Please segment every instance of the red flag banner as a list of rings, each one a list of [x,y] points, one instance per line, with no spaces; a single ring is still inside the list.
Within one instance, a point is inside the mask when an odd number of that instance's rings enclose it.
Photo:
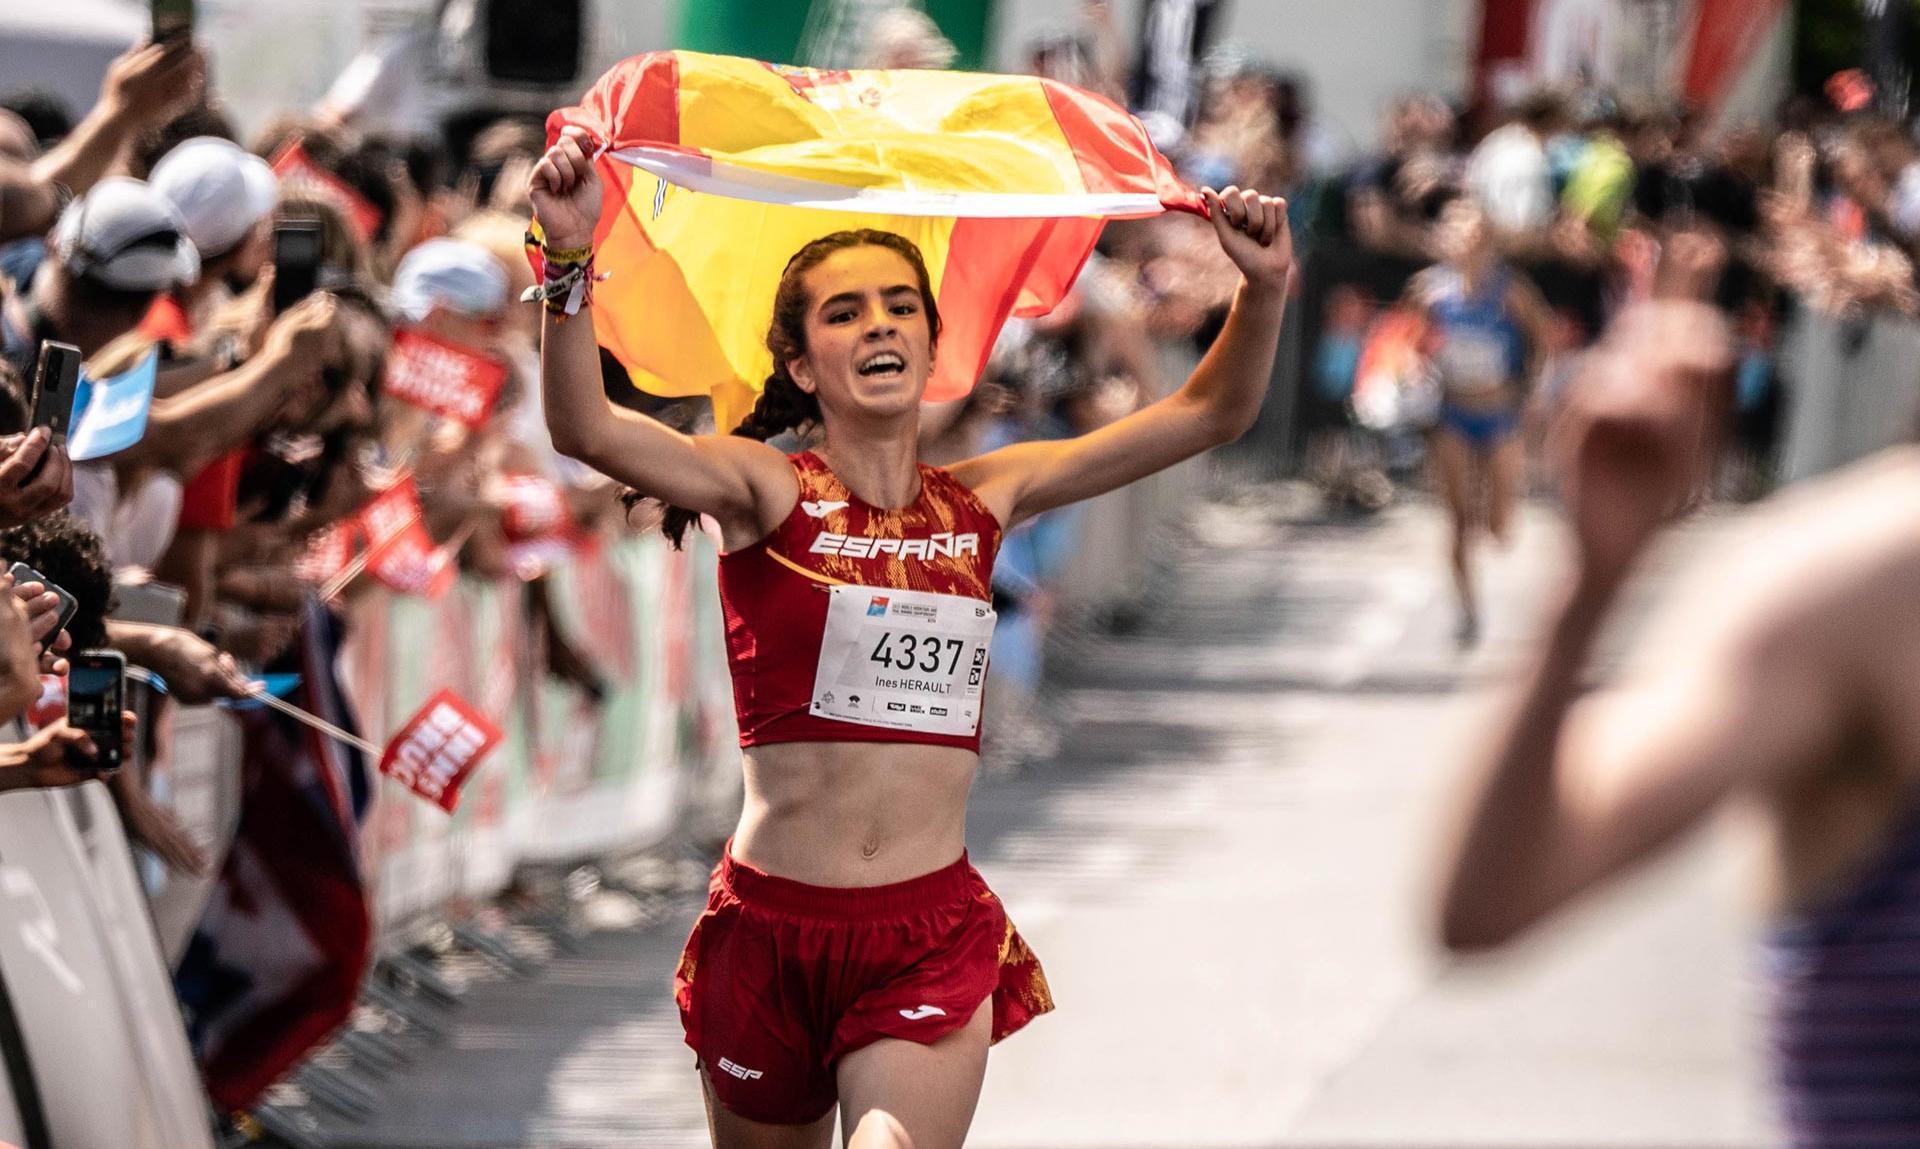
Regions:
[[[470,428],[479,428],[492,412],[508,374],[504,364],[418,330],[404,329],[396,331],[388,357],[383,385],[385,392],[410,404],[457,421]]]
[[[578,523],[568,506],[563,490],[548,478],[532,474],[503,475],[495,487],[494,498],[502,510],[502,533],[508,545],[508,562],[520,579],[531,581],[571,557],[591,548],[595,537]]]
[[[363,241],[372,241],[384,219],[383,213],[346,182],[314,161],[299,142],[295,141],[282,149],[272,162],[272,167],[285,192],[324,202],[338,210]]]
[[[462,786],[478,765],[503,738],[503,732],[453,691],[444,689],[433,695],[390,741],[380,763],[380,771],[451,814],[457,806]]]
[[[422,513],[417,485],[410,473],[406,473],[363,506],[355,517],[369,549],[377,551],[421,519]]]
[[[293,570],[296,578],[311,584],[324,585],[333,581],[353,560],[359,542],[360,524],[358,517],[336,523],[310,536],[305,551],[295,562]]]
[[[452,587],[457,575],[453,556],[438,548],[419,518],[414,518],[410,524],[369,553],[366,570],[380,583],[400,593],[432,599],[440,598]]]

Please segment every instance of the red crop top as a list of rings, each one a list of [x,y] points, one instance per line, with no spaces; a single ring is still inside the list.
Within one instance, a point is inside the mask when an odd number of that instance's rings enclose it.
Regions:
[[[912,505],[894,510],[873,507],[852,494],[819,457],[809,452],[790,457],[801,488],[787,519],[765,539],[720,558],[718,580],[742,747],[788,742],[899,742],[980,748],[978,698],[985,677],[985,635],[991,634],[990,581],[1001,533],[999,522],[974,493],[942,469],[921,465],[921,491]],[[832,651],[823,670],[822,649]]]

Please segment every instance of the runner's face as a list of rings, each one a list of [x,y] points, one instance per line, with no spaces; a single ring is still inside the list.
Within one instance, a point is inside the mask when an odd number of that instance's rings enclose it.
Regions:
[[[819,396],[825,408],[849,409],[865,414],[897,414],[916,409],[932,369],[932,349],[927,316],[914,269],[901,254],[883,247],[861,247],[837,251],[806,274],[809,307],[805,330],[807,354],[788,365],[796,384]]]

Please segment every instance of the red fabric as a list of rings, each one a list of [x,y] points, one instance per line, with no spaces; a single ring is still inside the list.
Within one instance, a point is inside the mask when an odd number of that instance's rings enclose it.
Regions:
[[[1710,108],[1717,107],[1768,32],[1773,28],[1785,6],[1785,0],[1698,0],[1695,6],[1693,27],[1683,84],[1684,95],[1693,103]]]
[[[390,741],[379,763],[380,771],[451,814],[456,809],[464,783],[503,737],[503,732],[478,710],[450,689],[442,689],[429,698]]]
[[[383,543],[369,550],[366,571],[384,586],[399,593],[437,600],[451,589],[457,577],[453,556],[438,547],[422,522],[416,517]]]
[[[688,1044],[698,1054],[720,1104],[748,1120],[787,1125],[811,1123],[837,1103],[834,1066],[842,1058],[884,1037],[929,1044],[964,1027],[982,1004],[991,1001],[995,1043],[1054,1007],[1043,970],[996,897],[964,855],[947,868],[895,885],[854,889],[818,888],[765,873],[732,858],[730,848],[713,873],[707,910],[696,921],[675,977],[675,991]]]
[[[237,492],[243,455],[240,450],[221,457],[200,470],[184,487],[178,525],[183,530],[230,530],[236,522]],[[179,300],[169,293],[156,298],[138,327],[139,334],[150,340],[167,342],[177,346],[192,338],[193,328],[189,314]]]
[[[148,311],[137,327],[139,334],[150,341],[180,344],[191,338],[193,329],[189,315],[179,301],[170,294],[164,293],[155,298]]]
[[[1050,109],[1077,162],[1084,186],[1091,193],[1130,192],[1153,192],[1166,207],[1204,216],[1207,212],[1200,192],[1184,183],[1167,160],[1157,150],[1142,123],[1124,109],[1102,97],[1053,80],[1040,81]],[[1143,156],[1152,183],[1140,180]]]
[[[1491,79],[1498,65],[1528,59],[1533,13],[1537,0],[1482,0],[1480,35],[1475,64],[1474,91],[1476,102],[1483,102],[1489,99]]]
[[[370,241],[377,235],[384,220],[383,213],[348,183],[313,160],[300,142],[296,141],[285,146],[272,161],[272,168],[285,193],[311,197],[336,208],[363,241]]]
[[[1090,255],[1105,222],[1101,220],[1076,218],[1011,220],[962,218],[954,220],[947,262],[937,291],[943,328],[935,370],[925,399],[932,402],[962,398],[984,369],[1000,331],[1009,316],[1033,317],[1047,314],[1066,298]],[[1020,262],[1009,266],[1008,252],[1021,252]]]
[[[243,751],[241,821],[191,943],[174,975],[208,1094],[222,1111],[245,1109],[350,1018],[372,951],[372,923],[367,889],[360,871],[359,802],[369,787],[360,753],[269,710],[240,712]],[[349,729],[358,728],[334,681],[338,633],[334,621],[317,609],[308,610],[297,653],[288,660],[303,676],[290,701]]]
[[[981,737],[924,733],[883,728],[813,716],[809,710],[829,604],[827,590],[834,583],[924,591],[990,600],[993,563],[1000,540],[1000,525],[974,494],[942,469],[920,466],[922,492],[912,506],[887,511],[859,501],[815,454],[793,456],[801,495],[787,519],[767,539],[721,557],[718,576],[742,747],[795,741],[920,743],[978,750]],[[945,533],[977,536],[974,552],[921,559],[888,554],[863,558],[811,552],[817,540],[827,532],[854,538],[917,540]],[[841,504],[816,518],[807,508]]]
[[[237,521],[237,495],[246,449],[238,448],[221,456],[201,469],[184,487],[178,525],[181,530],[229,531]]]
[[[404,328],[395,332],[386,361],[382,386],[384,392],[417,407],[457,421],[472,429],[479,429],[490,416],[508,375],[506,364],[419,329]]]

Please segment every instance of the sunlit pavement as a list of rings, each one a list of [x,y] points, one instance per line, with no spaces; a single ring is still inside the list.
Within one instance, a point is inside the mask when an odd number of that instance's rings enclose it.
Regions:
[[[1351,524],[1293,523],[1256,498],[1196,516],[1192,544],[1167,570],[1144,622],[1131,633],[1062,642],[1045,711],[1063,735],[1056,756],[981,779],[972,820],[973,855],[1046,965],[1060,1008],[996,1049],[971,1144],[989,1149],[1178,1149],[1221,1146],[1757,1146],[1771,1141],[1752,1044],[1756,1011],[1746,839],[1723,826],[1498,963],[1461,967],[1434,953],[1425,929],[1436,833],[1463,745],[1522,655],[1559,553],[1557,526],[1544,509],[1527,513],[1512,546],[1486,563],[1487,637],[1470,655],[1454,648],[1438,517],[1419,504]],[[666,991],[694,901],[678,913],[648,929],[598,934],[530,980],[479,986],[456,1015],[451,1039],[387,1083],[377,1117],[332,1139],[356,1147],[587,1149],[705,1144],[697,1084]]]

